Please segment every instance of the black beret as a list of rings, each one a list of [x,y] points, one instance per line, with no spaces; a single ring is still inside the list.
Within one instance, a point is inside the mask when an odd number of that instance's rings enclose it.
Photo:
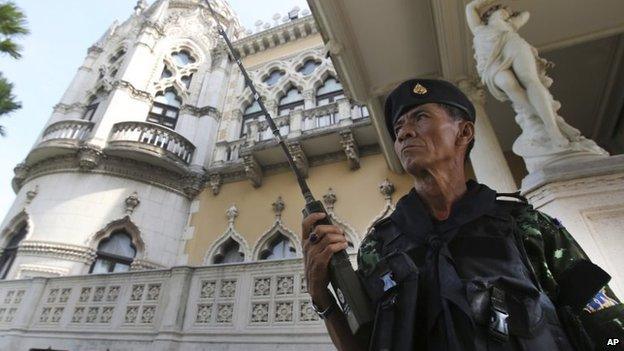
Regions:
[[[404,82],[392,91],[388,96],[385,103],[385,119],[388,130],[393,140],[396,138],[393,127],[395,122],[404,114],[413,108],[426,103],[440,103],[453,106],[458,108],[466,113],[467,121],[475,122],[475,109],[473,105],[466,95],[457,87],[448,81],[429,79],[413,79]]]

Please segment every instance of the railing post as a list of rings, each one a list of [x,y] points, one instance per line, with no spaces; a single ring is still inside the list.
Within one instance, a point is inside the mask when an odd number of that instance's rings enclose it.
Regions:
[[[19,312],[16,316],[11,329],[27,330],[34,319],[36,311],[43,294],[47,282],[47,278],[39,277],[35,277],[26,291],[22,299]]]
[[[159,329],[159,336],[164,336],[167,340],[170,337],[162,334],[181,332],[184,326],[184,320],[188,299],[193,269],[189,267],[175,267],[171,269],[171,275],[165,296],[159,307],[162,309],[162,317]]]
[[[338,122],[340,126],[345,126],[350,125],[354,122],[353,121],[351,117],[351,105],[348,99],[342,99],[337,102],[338,111],[337,115],[338,119],[337,123]]]
[[[301,110],[294,110],[296,111],[291,111],[289,118],[289,122],[290,130],[288,136],[289,138],[294,137],[301,135],[302,127],[303,111]]]

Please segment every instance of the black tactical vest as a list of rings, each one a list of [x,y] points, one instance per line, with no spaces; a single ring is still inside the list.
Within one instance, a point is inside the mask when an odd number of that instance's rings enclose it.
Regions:
[[[463,285],[463,294],[469,311],[470,331],[462,330],[474,336],[474,351],[497,350],[564,351],[573,350],[561,326],[553,303],[541,289],[524,250],[515,221],[511,213],[515,206],[527,206],[521,203],[497,200],[495,208],[477,219],[463,225],[447,245],[453,266]],[[445,350],[445,340],[441,340],[461,331],[447,329],[447,335],[427,335],[427,306],[432,303],[426,293],[425,285],[430,283],[423,278],[424,255],[427,250],[426,245],[414,243],[410,236],[400,232],[396,225],[388,218],[375,225],[373,234],[381,243],[381,260],[376,266],[373,273],[364,278],[364,284],[377,310],[371,348],[377,350]],[[428,241],[427,245],[440,244]]]

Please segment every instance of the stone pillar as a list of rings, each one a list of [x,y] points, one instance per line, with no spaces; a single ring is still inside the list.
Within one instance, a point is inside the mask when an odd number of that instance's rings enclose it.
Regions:
[[[345,126],[349,125],[353,123],[353,121],[351,118],[351,105],[348,99],[342,99],[337,102],[338,109],[337,118],[337,122],[338,122],[340,126]]]
[[[171,269],[171,276],[168,283],[168,290],[160,304],[159,308],[161,309],[162,313],[158,334],[154,340],[156,345],[161,346],[154,349],[169,349],[177,343],[171,341],[172,335],[178,336],[182,330],[184,322],[184,318],[186,311],[193,269],[189,267],[175,267]]]
[[[538,171],[530,173],[522,182],[522,193],[535,208],[558,219],[579,244],[592,261],[608,272],[613,277],[609,285],[620,298],[624,298],[624,257],[621,252],[624,247],[624,238],[622,234],[624,226],[624,154],[605,158],[597,158],[583,162],[547,166]]]
[[[301,110],[296,110],[291,112],[290,117],[290,131],[288,137],[290,138],[300,136],[301,134],[303,118],[303,111]]]
[[[304,98],[304,107],[306,110],[309,109],[316,107],[315,95],[315,90],[306,90],[302,92],[302,94]]]
[[[458,82],[460,88],[468,97],[474,105],[476,113],[475,132],[475,143],[473,149],[470,154],[470,158],[477,180],[482,183],[499,192],[513,192],[518,190],[498,140],[485,109],[485,100],[486,102],[485,90],[472,80],[462,80]]]

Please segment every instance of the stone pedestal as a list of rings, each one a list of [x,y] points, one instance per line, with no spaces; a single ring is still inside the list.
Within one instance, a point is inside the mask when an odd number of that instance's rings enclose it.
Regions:
[[[528,175],[522,182],[522,192],[537,209],[559,219],[585,251],[592,261],[607,271],[613,278],[610,285],[620,297],[624,297],[624,154],[571,164],[549,166]]]

